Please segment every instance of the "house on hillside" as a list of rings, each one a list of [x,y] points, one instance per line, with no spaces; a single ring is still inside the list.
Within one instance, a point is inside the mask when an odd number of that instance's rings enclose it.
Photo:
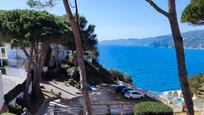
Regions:
[[[0,67],[3,66],[3,60],[7,60],[7,51],[6,47],[0,47]]]
[[[22,50],[20,50],[17,48],[12,49],[10,44],[8,43],[2,43],[1,41],[1,46],[2,46],[4,47],[0,47],[0,70],[2,70],[2,73],[7,75],[10,76],[26,77],[27,74],[26,73],[25,67],[26,63],[26,59],[27,60]]]
[[[18,89],[22,89],[24,85],[22,84],[25,82],[26,76],[27,74],[25,69],[17,68],[13,68],[15,67],[10,66],[9,61],[10,61],[9,56],[10,54],[8,53],[12,52],[12,49],[11,49],[9,44],[4,43],[2,48],[1,46],[0,49],[0,85],[0,114],[1,112],[5,112],[8,110],[7,105],[10,105],[15,104],[16,99],[23,96],[22,92],[23,91]]]

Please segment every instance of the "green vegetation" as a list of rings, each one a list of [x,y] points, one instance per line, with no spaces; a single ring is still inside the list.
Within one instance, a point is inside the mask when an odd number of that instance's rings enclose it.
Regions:
[[[113,79],[112,79],[111,75],[107,69],[106,69],[101,65],[97,62],[92,63],[85,61],[86,72],[87,76],[87,81],[91,81],[90,80],[96,83],[113,83]],[[74,81],[73,80],[78,82],[79,84],[79,72],[72,63],[68,62],[70,63],[64,64],[63,65],[63,66],[66,70],[68,76],[70,76],[67,78],[70,78],[70,81]],[[70,82],[66,82],[66,84],[69,84],[73,86],[74,85],[76,85],[76,83]]]
[[[94,63],[96,64],[91,64],[87,62],[85,62],[87,77],[88,80],[92,80],[96,82],[97,83],[113,83],[113,81],[110,74],[107,69],[106,69],[101,65],[97,62]]]
[[[194,75],[189,78],[189,82],[191,89],[192,93],[195,93],[198,97],[202,96],[200,97],[204,97],[204,89],[203,91],[204,83],[204,74],[197,74],[199,75]]]
[[[12,113],[3,113],[1,114],[0,115],[16,115]]]
[[[182,15],[182,22],[189,22],[193,24],[199,25],[203,25],[204,23],[204,11],[203,13],[204,9],[204,0],[191,0],[190,4],[187,6]]]
[[[160,102],[148,101],[144,101],[146,102],[141,102],[136,104],[134,108],[134,111],[135,115],[173,115],[173,110],[168,106]]]
[[[18,47],[22,49],[27,57],[27,59],[32,59],[35,61],[29,62],[29,67],[32,63],[33,69],[34,78],[33,81],[33,94],[37,96],[38,98],[40,90],[39,86],[40,80],[40,79],[42,72],[42,68],[43,68],[45,64],[45,60],[48,49],[50,45],[53,41],[59,41],[59,39],[63,39],[65,37],[67,38],[72,35],[70,30],[69,27],[69,22],[66,18],[57,16],[51,14],[46,11],[24,10],[20,10],[16,9],[18,10],[9,10],[11,11],[1,10],[0,13],[0,35],[7,39],[7,41],[10,41],[13,47]],[[28,50],[25,48],[28,48],[32,50]]]
[[[132,79],[131,76],[128,75],[128,74],[120,72],[120,71],[113,69],[112,69],[109,71],[114,80],[118,80],[117,79],[127,83],[132,83]]]
[[[75,80],[71,79],[70,79],[64,83],[67,84],[68,84],[72,86],[77,87],[79,88],[78,84]]]
[[[22,109],[24,109],[18,104],[14,104],[16,105],[9,105],[9,112],[19,115],[21,115],[22,111],[23,113]]]

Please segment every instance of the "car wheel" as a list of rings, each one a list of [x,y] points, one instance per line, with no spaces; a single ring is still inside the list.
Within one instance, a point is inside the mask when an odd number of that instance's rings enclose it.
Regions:
[[[129,99],[131,99],[132,101],[133,97],[131,95]]]

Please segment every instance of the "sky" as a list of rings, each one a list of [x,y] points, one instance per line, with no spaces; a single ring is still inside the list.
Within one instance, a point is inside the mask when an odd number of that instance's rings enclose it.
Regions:
[[[95,33],[98,35],[97,38],[99,41],[106,40],[118,39],[135,38],[142,38],[158,36],[162,35],[171,34],[169,23],[166,17],[162,15],[155,10],[144,0],[78,0],[79,13],[87,18],[88,22],[92,24],[96,25],[96,29]],[[204,26],[193,26],[189,24],[185,23],[180,23],[180,20],[182,12],[191,0],[176,0],[178,17],[181,32],[186,32],[191,30],[195,30],[204,29]],[[1,0],[0,9],[6,10],[13,9],[30,9],[26,4],[26,0],[12,0],[12,2],[9,0]],[[62,0],[58,0],[54,8],[48,8],[44,9],[54,14],[58,15],[62,15],[66,14],[64,8]],[[153,0],[163,9],[168,11],[168,5],[167,0]],[[70,0],[72,5],[74,0]]]

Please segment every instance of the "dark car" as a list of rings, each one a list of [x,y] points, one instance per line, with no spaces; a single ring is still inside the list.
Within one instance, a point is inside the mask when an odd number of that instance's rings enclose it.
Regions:
[[[123,89],[128,87],[126,86],[118,86],[115,88],[115,92],[120,93],[118,92],[122,92]]]
[[[124,89],[120,92],[124,95],[127,91],[134,90],[132,88],[122,88]]]

